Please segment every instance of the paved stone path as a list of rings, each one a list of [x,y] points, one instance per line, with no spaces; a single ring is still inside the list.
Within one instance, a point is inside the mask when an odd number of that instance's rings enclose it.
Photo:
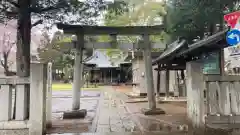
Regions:
[[[113,87],[106,87],[106,88],[102,94],[101,99],[99,104],[99,108],[97,117],[95,123],[95,129],[93,129],[94,131],[99,133],[114,132],[132,132],[137,130],[136,124],[132,121],[130,116],[127,112],[124,105],[121,101],[121,98],[117,97],[116,92],[115,94],[112,88]]]
[[[47,133],[69,133],[88,132],[91,125],[96,114],[96,112],[98,105],[101,91],[95,91],[97,90],[92,91],[88,90],[89,91],[82,91],[82,96],[80,100],[80,108],[82,109],[86,109],[87,111],[87,116],[83,119],[76,119],[70,120],[62,119],[63,117],[63,112],[70,111],[71,111],[72,107],[72,95],[71,91],[63,91],[53,92],[52,105],[52,128],[47,129]]]
[[[53,92],[52,105],[53,103],[52,110],[52,114],[53,112],[52,119],[55,120],[61,120],[63,115],[63,112],[70,111],[72,107],[72,100],[71,91],[63,91],[59,92]],[[87,117],[91,117],[92,118],[94,117],[100,95],[100,91],[83,91],[81,95],[82,95],[82,98],[80,100],[80,105],[81,109],[87,109],[88,113]]]

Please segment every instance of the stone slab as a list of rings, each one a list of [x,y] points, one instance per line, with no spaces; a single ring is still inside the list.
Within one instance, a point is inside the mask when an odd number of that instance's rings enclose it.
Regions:
[[[165,114],[165,111],[159,108],[151,109],[142,108],[141,110],[144,115],[156,115]]]
[[[63,113],[63,119],[78,119],[85,118],[87,114],[87,110],[85,109],[81,109],[83,110],[79,110],[66,112]]]
[[[148,102],[148,99],[144,98],[138,98],[134,99],[130,99],[124,102],[129,103],[137,103],[144,102]]]

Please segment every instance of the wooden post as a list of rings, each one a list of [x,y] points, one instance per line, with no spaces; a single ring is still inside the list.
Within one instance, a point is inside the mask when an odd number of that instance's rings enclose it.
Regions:
[[[33,63],[31,64],[30,84],[30,122],[29,135],[42,135],[45,133],[46,125],[46,100],[47,80],[47,65],[42,63]]]
[[[225,75],[225,66],[224,53],[224,49],[221,49],[219,54],[219,58],[220,62],[219,61],[220,67],[219,65],[220,69],[220,73],[221,75]]]
[[[169,69],[168,71],[167,69],[165,74],[166,74],[165,78],[166,76],[165,80],[166,78],[165,84],[166,82],[165,86],[166,90],[166,97],[169,97],[169,86],[170,78],[170,74]]]
[[[158,64],[157,78],[157,95],[160,96],[160,69],[159,71],[160,67],[160,64]]]

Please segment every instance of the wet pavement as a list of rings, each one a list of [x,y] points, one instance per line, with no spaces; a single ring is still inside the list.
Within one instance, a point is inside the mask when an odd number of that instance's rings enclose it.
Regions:
[[[103,92],[99,104],[99,108],[95,123],[95,129],[93,129],[93,132],[101,133],[116,132],[123,132],[123,133],[127,132],[131,132],[139,130],[134,122],[132,121],[130,116],[126,110],[126,109],[123,103],[121,102],[120,98],[118,98],[111,87],[106,87]]]
[[[236,135],[240,133],[231,134],[227,132],[219,131],[220,132],[215,131],[207,132],[205,130],[200,133],[202,134],[196,134],[191,131],[187,128],[185,129],[179,125],[186,125],[186,106],[181,104],[158,104],[158,106],[167,111],[167,115],[151,116],[145,116],[140,113],[140,108],[147,108],[148,104],[143,102],[144,103],[125,103],[129,98],[123,92],[118,90],[114,87],[105,87],[98,93],[86,91],[85,95],[91,95],[81,99],[81,103],[82,107],[88,110],[88,115],[86,120],[79,124],[78,122],[79,126],[84,125],[89,125],[87,129],[80,127],[74,127],[73,129],[69,129],[71,132],[66,132],[61,135],[170,135],[232,135]],[[53,112],[57,113],[61,113],[61,110],[67,110],[71,109],[71,98],[68,98],[68,93],[63,93],[67,98],[53,98],[53,101],[55,105],[53,108]],[[76,121],[67,121],[71,124],[77,125]],[[62,132],[58,132],[58,134],[50,134],[53,135],[58,135]]]
[[[72,98],[72,91],[70,90],[71,91],[67,90],[69,91],[53,91],[52,96],[54,98]],[[81,97],[85,98],[88,97],[99,97],[101,92],[100,93],[100,88],[99,90],[95,90],[96,89],[92,90],[89,90],[81,91]]]
[[[82,91],[81,95],[80,104],[80,108],[82,109],[86,109],[87,111],[87,116],[83,119],[74,119],[70,120],[64,119],[63,121],[63,113],[72,110],[72,95],[71,91],[57,91],[59,92],[54,91],[53,93],[52,104],[52,127],[47,130],[47,133],[73,133],[84,132],[88,132],[96,115],[96,113],[100,97],[100,90],[96,90],[90,91],[92,90],[88,90],[86,91]]]
[[[63,112],[70,111],[71,111],[72,107],[72,100],[71,91],[61,91],[59,92],[53,92],[52,105],[53,103],[52,110],[52,119],[55,120],[61,120],[63,115]],[[99,99],[101,91],[91,91],[87,90],[89,91],[82,91],[82,96],[80,100],[80,107],[81,109],[85,109],[89,112],[88,113],[87,117],[89,117],[93,118],[95,114]]]

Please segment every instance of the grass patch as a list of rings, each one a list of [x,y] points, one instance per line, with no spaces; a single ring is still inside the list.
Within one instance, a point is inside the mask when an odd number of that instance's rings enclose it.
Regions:
[[[72,84],[68,84],[67,82],[67,84],[61,83],[55,83],[53,84],[52,85],[52,90],[55,91],[71,91],[72,89]],[[95,87],[94,85],[89,85],[89,88],[83,87],[85,88],[81,88],[81,90],[99,90],[100,87],[99,86]]]

